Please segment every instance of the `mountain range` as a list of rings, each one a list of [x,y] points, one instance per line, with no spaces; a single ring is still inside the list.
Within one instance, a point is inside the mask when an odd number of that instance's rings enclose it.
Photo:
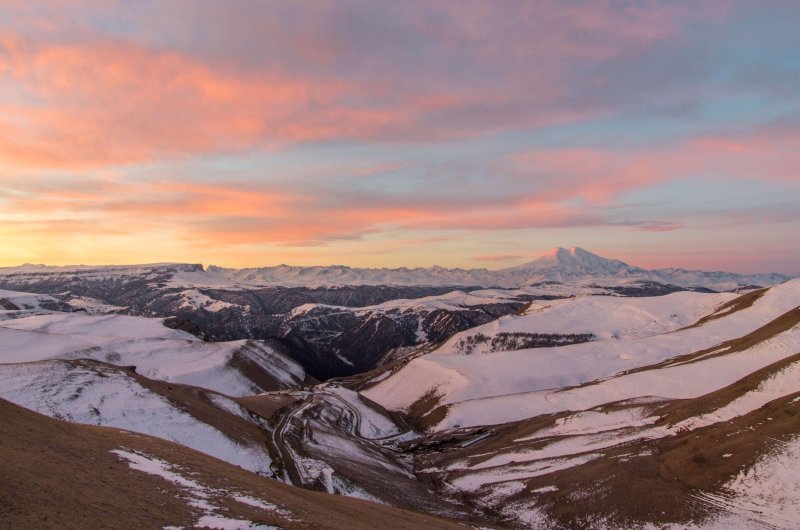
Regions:
[[[509,528],[513,529],[796,528],[800,523],[800,436],[800,280],[781,276],[641,269],[579,249],[557,249],[528,264],[498,271],[431,269],[354,269],[339,267],[280,267],[240,270],[180,264],[91,267],[21,266],[0,271],[0,477],[0,526],[50,528],[75,527],[229,528],[259,530],[278,528]]]
[[[702,287],[718,290],[729,290],[744,286],[767,286],[787,280],[788,276],[777,274],[741,274],[719,271],[711,272],[671,268],[649,270],[627,264],[619,260],[602,257],[578,247],[568,249],[556,247],[533,261],[517,266],[498,270],[480,269],[449,269],[437,266],[426,268],[354,268],[341,265],[308,267],[283,265],[269,267],[234,269],[210,266],[206,269],[199,265],[167,264],[160,265],[116,267],[110,268],[119,273],[138,274],[147,269],[175,269],[174,281],[179,284],[206,287],[259,286],[307,287],[312,288],[346,286],[459,286],[517,288],[547,281],[572,282],[584,280],[623,283],[650,281],[673,284],[683,287]],[[14,268],[0,268],[0,276],[19,274],[61,273],[102,274],[109,267],[52,267],[28,265]]]
[[[210,266],[206,272],[209,278],[243,284],[324,287],[347,285],[447,286],[471,286],[517,288],[547,281],[572,282],[584,280],[614,282],[654,281],[688,287],[702,287],[718,290],[726,290],[749,285],[770,285],[787,280],[787,276],[776,274],[740,274],[725,272],[711,272],[673,268],[649,270],[627,264],[619,260],[602,257],[578,247],[568,249],[556,247],[533,261],[517,266],[498,270],[478,269],[450,269],[439,267],[421,268],[367,269],[342,266],[310,267],[281,266],[249,269],[228,269]]]

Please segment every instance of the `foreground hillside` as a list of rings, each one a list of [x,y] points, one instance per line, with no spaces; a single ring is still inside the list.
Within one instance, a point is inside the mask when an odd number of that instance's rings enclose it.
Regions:
[[[47,418],[0,399],[0,505],[0,525],[4,528],[106,528],[110,529],[151,528],[235,528],[239,529],[376,528],[457,528],[456,523],[364,501],[298,489],[262,477],[173,443],[116,429],[72,424]]]

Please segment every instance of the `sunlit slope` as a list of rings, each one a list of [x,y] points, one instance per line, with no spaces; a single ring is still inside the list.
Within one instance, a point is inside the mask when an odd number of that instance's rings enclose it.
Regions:
[[[434,352],[416,359],[363,393],[390,410],[412,410],[419,417],[443,405],[427,423],[439,429],[456,426],[495,424],[562,410],[581,410],[604,402],[652,395],[674,398],[693,397],[726,385],[747,374],[797,351],[800,336],[793,320],[794,311],[800,304],[800,280],[793,280],[769,289],[746,303],[720,302],[715,318],[705,318],[700,324],[650,336],[604,340],[553,348],[541,348],[468,355]],[[665,361],[695,353],[702,356],[694,362],[674,365]],[[750,335],[751,346],[741,352],[731,341]],[[523,317],[532,333],[537,329],[535,314]],[[714,356],[715,348],[732,353],[725,356]],[[413,406],[424,402],[426,407]],[[697,294],[693,296],[718,296]],[[640,370],[651,365],[652,369]]]

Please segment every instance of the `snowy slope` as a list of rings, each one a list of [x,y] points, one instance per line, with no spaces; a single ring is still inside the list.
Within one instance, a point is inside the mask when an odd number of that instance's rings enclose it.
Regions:
[[[735,528],[763,527],[768,528],[794,528],[800,521],[800,505],[797,501],[800,496],[800,437],[796,437],[780,445],[779,450],[764,456],[750,469],[742,471],[724,485],[722,494],[704,494],[702,499],[722,508],[725,512],[700,527],[709,530],[721,530]]]
[[[481,336],[491,338],[506,334],[528,334],[532,333],[557,335],[570,334],[591,334],[597,339],[620,339],[637,338],[669,332],[690,325],[702,317],[712,312],[714,308],[738,297],[731,293],[710,294],[685,291],[657,297],[640,297],[584,296],[561,300],[533,301],[523,315],[507,315],[487,324],[473,328],[457,334],[436,350],[436,353],[465,353],[464,344],[475,341],[471,337]],[[492,350],[487,342],[477,343],[470,353],[486,353]]]
[[[411,377],[439,393],[445,406],[432,409],[428,445],[434,449],[422,455],[419,472],[445,495],[506,516],[510,527],[673,528],[795,528],[800,520],[795,501],[798,493],[796,455],[800,408],[800,280],[774,287],[759,297],[737,298],[738,304],[725,304],[696,325],[649,337],[602,341],[559,349],[592,349],[596,357],[584,356],[585,364],[611,362],[596,346],[605,343],[623,346],[632,342],[642,358],[657,352],[666,336],[677,348],[667,362],[648,362],[576,385],[557,385],[527,392],[520,372],[534,373],[539,369],[534,351],[528,360],[503,371],[492,365],[502,354],[448,355],[461,363],[447,372],[433,353],[416,360],[434,359],[424,366],[433,376],[426,382],[420,369],[404,375],[404,368],[364,393],[380,403],[376,390],[396,377]],[[582,371],[584,364],[563,359],[560,372],[569,380]],[[699,334],[707,332],[732,339],[706,347]],[[488,392],[496,379],[506,377],[518,387],[498,385]],[[447,384],[437,386],[436,375]]]
[[[197,419],[166,398],[144,387],[124,371],[107,368],[102,365],[85,365],[60,361],[45,361],[37,363],[0,364],[0,397],[27,408],[49,416],[77,423],[117,427],[170,440],[258,473],[269,474],[271,461],[266,451],[256,445],[248,446],[235,442],[217,429]],[[228,406],[239,407],[230,401]],[[225,400],[221,395],[216,399]]]
[[[70,307],[54,297],[47,295],[32,293],[0,289],[0,318],[2,318],[2,314],[8,311],[31,310],[68,310]]]
[[[139,338],[192,341],[199,341],[196,337],[184,331],[171,329],[163,325],[162,319],[155,319],[117,315],[88,315],[56,312],[43,315],[39,315],[2,322],[2,326],[6,328],[30,331],[49,334],[92,337],[127,338]]]
[[[515,520],[527,524],[533,509],[542,527],[574,527],[582,519],[590,518],[593,528],[794,528],[799,517],[794,500],[798,494],[797,465],[792,461],[797,452],[797,414],[800,410],[800,355],[794,354],[761,370],[750,372],[757,363],[750,363],[745,377],[714,392],[675,402],[662,399],[636,399],[622,403],[612,400],[585,410],[565,411],[512,423],[488,431],[489,441],[471,450],[464,443],[448,452],[429,453],[423,472],[446,484],[445,493],[467,498],[486,509],[497,510]],[[717,385],[719,380],[702,383],[702,378],[721,368],[698,363],[695,383],[698,389]],[[591,499],[587,504],[579,503],[565,511],[574,514],[563,519],[565,499]],[[633,493],[644,496],[644,505],[629,501]],[[663,374],[663,379],[678,381],[681,374]],[[751,358],[763,355],[763,351],[750,353]],[[562,518],[559,526],[551,517]],[[667,481],[658,469],[667,471]],[[664,525],[668,521],[680,524]]]
[[[354,530],[371,530],[375,528],[432,529],[464,528],[457,523],[373,503],[291,487],[161,439],[112,428],[100,429],[84,425],[70,424],[48,418],[0,400],[0,473],[1,519],[3,528],[98,528],[113,529],[150,528],[201,528],[267,530],[279,528],[346,528]]]
[[[492,424],[518,420],[544,414],[568,411],[580,411],[619,401],[653,396],[668,399],[686,399],[700,396],[728,385],[753,372],[800,351],[800,327],[796,327],[754,347],[738,353],[709,358],[689,364],[681,364],[664,368],[640,371],[601,380],[595,384],[560,390],[523,391],[512,394],[499,394],[481,399],[452,401],[447,417],[438,428]],[[800,390],[800,379],[793,379],[797,372],[792,370],[784,381],[795,384],[791,388],[785,384],[773,393],[766,390],[760,395],[751,395],[735,416],[752,410],[769,400],[770,395],[774,397]],[[696,427],[706,422],[713,422],[713,417],[697,419],[690,427]],[[719,414],[734,414],[724,411]]]
[[[0,363],[17,363],[53,359],[73,359],[88,358],[119,365],[136,365],[137,372],[150,378],[200,386],[234,396],[243,396],[277,388],[285,388],[301,384],[306,376],[301,366],[262,343],[244,340],[214,343],[203,342],[188,333],[163,327],[161,320],[117,315],[86,315],[78,313],[54,313],[0,322]],[[250,365],[268,381],[253,380],[252,374],[245,375],[241,368],[242,362]]]
[[[800,280],[794,280],[770,289],[751,306],[696,326],[667,333],[624,340],[611,339],[554,348],[496,352],[489,355],[456,355],[434,352],[415,359],[400,370],[364,392],[367,397],[389,409],[404,410],[427,395],[436,394],[441,404],[450,405],[448,417],[440,426],[493,424],[559,410],[581,410],[605,402],[650,394],[677,397],[710,391],[713,387],[694,388],[691,383],[698,378],[689,377],[696,365],[677,366],[674,370],[688,372],[687,376],[665,376],[663,371],[633,373],[625,378],[612,378],[601,383],[553,395],[552,390],[604,379],[621,372],[715,346],[725,341],[746,335],[800,305]],[[796,333],[786,332],[778,345],[770,345],[765,356],[741,369],[754,369],[769,363],[795,345]],[[698,377],[710,385],[720,384],[741,372],[723,364]],[[710,359],[711,367],[720,359]],[[570,400],[571,392],[579,396]],[[532,315],[529,323],[536,322]]]

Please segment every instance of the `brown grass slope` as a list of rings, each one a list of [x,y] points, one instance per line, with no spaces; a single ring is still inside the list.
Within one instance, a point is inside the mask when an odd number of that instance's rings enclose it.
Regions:
[[[642,523],[669,524],[699,523],[719,512],[717,507],[696,501],[699,492],[718,492],[721,486],[744,469],[750,469],[758,459],[800,431],[800,405],[794,400],[799,394],[792,394],[775,400],[748,414],[732,420],[685,432],[660,440],[639,442],[603,451],[604,457],[583,465],[528,481],[527,492],[545,486],[556,486],[558,491],[545,494],[537,499],[545,512],[563,528],[596,528],[599,521],[612,528],[630,528]]]
[[[167,525],[193,526],[203,512],[188,505],[183,490],[159,477],[135,470],[110,451],[121,448],[146,454],[179,466],[184,475],[218,491],[233,491],[273,503],[284,509],[284,513],[264,510],[243,504],[226,495],[212,499],[224,516],[288,528],[409,528],[458,528],[456,523],[360,500],[323,494],[294,488],[259,476],[182,446],[155,438],[110,428],[72,424],[48,418],[0,399],[0,528],[105,528],[109,529],[162,528]]]
[[[727,421],[657,440],[642,440],[602,450],[602,456],[585,464],[525,480],[526,488],[506,500],[504,504],[533,503],[550,518],[554,528],[582,529],[603,528],[635,528],[640,525],[699,523],[719,512],[717,507],[698,501],[698,492],[718,493],[723,485],[742,470],[751,468],[757,460],[800,431],[800,404],[795,400],[800,393],[794,393],[777,399],[746,415]],[[512,441],[522,434],[541,428],[552,423],[552,415],[535,420],[526,420],[525,424],[503,426],[486,444],[460,451],[453,451],[439,459],[429,457],[421,461],[426,465],[445,466],[471,455],[489,456],[513,447],[517,450],[534,449],[539,443],[516,444]],[[461,494],[462,503],[515,527],[514,522],[493,508],[482,506],[477,498],[469,494]],[[704,410],[709,409],[704,397],[681,405]],[[442,486],[442,476],[425,477],[434,486]],[[544,493],[533,493],[542,488],[554,488],[558,490]],[[448,479],[468,473],[454,472]],[[720,396],[714,394],[709,400],[717,400]],[[515,465],[504,466],[511,472]]]
[[[722,486],[740,472],[751,468],[757,460],[800,432],[800,392],[793,392],[778,398],[747,414],[722,422],[690,430],[679,431],[676,435],[654,440],[642,439],[601,450],[602,456],[584,464],[526,480],[526,489],[506,500],[506,505],[518,502],[533,502],[553,520],[556,528],[632,528],[639,524],[697,523],[716,514],[719,507],[703,502],[699,493],[719,493]],[[532,451],[552,442],[553,438],[528,441],[520,440],[555,424],[555,420],[573,413],[562,413],[537,417],[494,427],[492,436],[476,446],[461,449],[457,444],[445,445],[439,454],[426,453],[417,460],[420,467],[443,469],[467,458],[472,466],[501,453]],[[652,415],[660,417],[654,426],[667,426],[714,411],[755,390],[764,382],[800,360],[800,353],[796,353],[758,370],[727,386],[699,397],[648,406]],[[423,477],[434,487],[442,487],[442,481],[472,473],[468,469]],[[475,497],[465,494],[461,501],[477,510],[484,509]],[[608,435],[625,435],[651,427],[621,429]],[[623,403],[603,405],[604,410],[630,406]],[[554,487],[557,491],[534,494],[537,489]],[[496,470],[513,471],[513,463]],[[489,509],[485,514],[503,517]],[[454,435],[444,433],[436,436],[443,438]]]

